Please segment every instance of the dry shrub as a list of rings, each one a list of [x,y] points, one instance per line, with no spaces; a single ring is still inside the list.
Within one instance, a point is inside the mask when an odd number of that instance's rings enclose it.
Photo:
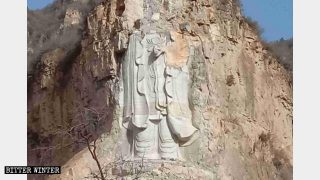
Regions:
[[[264,31],[264,29],[260,27],[259,23],[251,18],[252,17],[246,16],[244,18],[245,21],[252,29],[260,38],[261,40],[261,36]]]
[[[270,48],[270,49],[277,59],[279,63],[283,65],[287,70],[292,71],[293,69],[293,38],[285,40],[282,38],[279,40],[268,43]]]
[[[91,0],[86,3],[80,1],[64,0],[56,0],[51,4],[44,8],[39,10],[27,10],[28,17],[27,18],[27,27],[28,57],[28,74],[32,74],[34,69],[36,65],[40,60],[42,54],[51,50],[58,48],[63,48],[67,53],[77,47],[77,44],[81,41],[83,29],[86,27],[85,18],[90,11],[99,3],[103,0]],[[79,25],[68,28],[61,29],[60,27],[63,23],[67,8],[77,9],[82,14],[82,18]]]

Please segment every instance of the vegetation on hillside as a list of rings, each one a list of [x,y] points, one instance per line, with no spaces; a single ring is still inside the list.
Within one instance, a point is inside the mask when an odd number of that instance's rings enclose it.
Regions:
[[[286,40],[282,38],[279,40],[268,43],[270,48],[273,53],[277,58],[280,64],[282,64],[287,70],[292,71],[293,69],[293,38],[288,39]]]
[[[82,35],[83,29],[85,25],[85,18],[90,11],[99,3],[103,0],[91,0],[87,2],[83,1],[63,0],[55,0],[53,3],[42,9],[38,10],[27,10],[27,31],[28,53],[28,74],[32,74],[33,70],[34,69],[42,54],[51,50],[58,48],[63,48],[67,53],[75,49],[80,42]],[[66,12],[68,8],[77,9],[82,15],[79,25],[66,28],[61,28],[65,17]]]
[[[288,70],[288,71],[292,71],[293,67],[293,38],[291,38],[286,40],[282,38],[279,40],[274,41],[270,42],[266,42],[262,37],[263,30],[257,21],[253,20],[251,17],[245,16],[245,20],[248,25],[252,28],[252,30],[256,32],[262,43],[276,58],[280,64],[284,66],[284,68]]]
[[[28,74],[32,74],[33,70],[39,61],[40,57],[44,53],[57,48],[63,48],[67,54],[71,51],[75,49],[81,40],[85,23],[85,18],[90,11],[98,4],[102,2],[102,0],[91,0],[87,2],[82,1],[62,0],[55,0],[53,3],[40,10],[32,10],[28,9],[27,25],[28,51]],[[260,38],[265,46],[276,56],[280,64],[282,64],[287,70],[292,71],[293,38],[286,40],[282,39],[269,43],[265,42]],[[67,8],[73,8],[78,10],[82,13],[82,18],[79,25],[61,29],[65,16]],[[254,31],[261,37],[263,31],[258,22],[247,16],[246,15],[245,20]],[[243,9],[240,0],[235,0],[234,3],[238,5]]]

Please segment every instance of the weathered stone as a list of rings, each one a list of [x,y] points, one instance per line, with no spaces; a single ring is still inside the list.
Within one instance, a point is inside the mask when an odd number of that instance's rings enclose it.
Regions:
[[[115,51],[120,52],[122,52],[126,50],[127,48],[128,43],[128,39],[126,35],[123,33],[121,32],[117,34],[116,39],[115,47]]]
[[[170,66],[178,68],[180,68],[186,65],[188,60],[189,54],[188,44],[187,39],[180,34],[175,32],[171,32],[170,35],[170,39],[174,40],[166,47],[165,46],[165,50],[167,58],[167,65]]]
[[[160,19],[160,13],[154,13],[151,18],[151,20],[156,21]]]
[[[140,19],[143,19],[144,14],[143,9],[144,0],[117,0],[124,2],[124,9],[123,14],[118,14],[121,16],[125,17],[126,21],[124,22],[127,23],[127,27],[130,29],[134,27],[135,22]]]
[[[169,63],[171,56],[166,56],[167,52],[163,50],[166,46],[166,40],[156,33],[146,34],[142,40],[139,32],[135,32],[130,38],[129,45],[123,64],[122,74],[123,80],[123,105],[123,126],[125,127],[124,134],[133,134],[127,138],[128,143],[125,147],[131,144],[130,151],[127,156],[133,155],[133,158],[158,159],[181,159],[182,157],[179,147],[189,145],[196,139],[196,135],[198,131],[192,124],[192,117],[188,99],[188,87],[189,77],[187,63],[180,64],[179,69],[170,65]],[[184,62],[189,58],[185,56],[179,59],[185,58]],[[177,38],[175,42],[179,42]]]
[[[45,88],[50,89],[54,88],[55,82],[57,80],[58,66],[64,56],[64,53],[62,49],[57,49],[50,52],[46,53],[42,56],[42,62],[41,67],[42,65],[41,72],[40,86],[43,90]]]
[[[179,25],[180,29],[182,32],[186,32],[191,33],[191,31],[192,29],[190,24],[186,22],[184,23],[183,23]]]
[[[292,172],[292,88],[290,75],[263,47],[257,35],[246,23],[241,20],[239,7],[232,1],[201,1],[168,0],[160,1],[138,0],[110,0],[99,6],[87,17],[88,25],[88,36],[84,37],[82,47],[72,61],[68,62],[65,68],[59,69],[54,57],[58,57],[59,52],[54,52],[48,59],[43,61],[44,67],[39,75],[30,86],[28,101],[28,128],[35,132],[43,142],[48,142],[51,147],[63,142],[67,144],[72,141],[68,136],[49,138],[61,128],[67,129],[77,124],[87,122],[80,118],[79,109],[91,107],[105,113],[104,126],[99,126],[96,134],[102,135],[110,131],[108,135],[100,136],[97,146],[98,157],[112,180],[120,177],[112,174],[112,169],[121,170],[124,154],[122,148],[130,150],[131,145],[125,141],[130,134],[122,134],[121,126],[123,121],[120,105],[123,100],[119,93],[124,90],[121,84],[124,63],[132,46],[142,46],[141,51],[148,49],[150,54],[157,54],[158,58],[150,56],[150,65],[156,61],[165,59],[165,67],[175,69],[176,77],[182,73],[188,74],[190,78],[177,78],[178,86],[171,88],[176,94],[188,92],[188,101],[184,98],[185,104],[183,110],[190,108],[193,125],[199,129],[200,137],[189,146],[179,147],[184,156],[184,162],[159,161],[152,163],[141,158],[138,164],[132,164],[136,173],[129,173],[130,168],[123,178],[134,179],[137,175],[146,179],[238,179],[281,179],[281,177],[289,177]],[[40,165],[37,156],[41,156],[41,163],[63,165],[62,175],[50,176],[50,179],[82,179],[92,173],[97,173],[98,169],[88,150],[83,146],[72,145],[72,148],[51,151],[49,155],[42,151],[30,151],[28,161]],[[141,40],[148,38],[150,42],[157,41],[149,38],[152,33],[160,37],[166,46],[156,47]],[[129,37],[136,31],[141,39],[135,42],[128,42]],[[148,166],[147,171],[139,172],[144,163]],[[172,113],[179,113],[178,105],[173,109]],[[162,14],[153,20],[151,16],[158,13]],[[153,81],[148,81],[153,88]],[[133,59],[138,58],[132,54]],[[203,18],[203,22],[197,21]],[[161,77],[167,77],[163,73]]]
[[[73,9],[69,8],[71,9],[67,9],[64,20],[64,27],[68,27],[74,25],[78,25],[80,22],[81,17],[81,13],[77,9]]]
[[[204,52],[203,52],[206,59],[211,59],[213,57],[213,53],[214,49],[211,41],[207,41],[207,40],[203,42],[203,48]]]

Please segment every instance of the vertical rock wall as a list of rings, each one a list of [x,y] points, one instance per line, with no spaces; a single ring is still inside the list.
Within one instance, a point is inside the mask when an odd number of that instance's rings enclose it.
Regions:
[[[64,172],[59,176],[53,176],[52,179],[81,179],[97,169],[85,146],[81,145],[72,145],[58,149],[44,150],[38,148],[71,143],[72,139],[55,135],[58,130],[70,128],[80,123],[88,121],[88,118],[79,118],[78,114],[86,109],[93,109],[106,116],[95,132],[100,137],[98,153],[104,166],[116,159],[117,144],[120,136],[118,117],[119,117],[118,100],[121,61],[128,46],[128,36],[137,29],[144,33],[155,32],[166,34],[175,34],[172,47],[166,49],[170,65],[175,66],[187,59],[192,78],[190,85],[190,97],[194,123],[200,130],[201,136],[194,144],[184,149],[192,174],[177,172],[173,168],[169,171],[160,171],[155,174],[145,174],[145,177],[180,179],[172,174],[182,174],[180,178],[221,179],[292,179],[292,81],[289,74],[263,46],[257,36],[242,17],[238,1],[224,0],[199,0],[195,1],[183,0],[110,0],[98,5],[87,19],[87,30],[80,46],[74,52],[69,54],[63,59],[64,51],[59,49],[46,53],[42,58],[41,66],[32,83],[29,83],[28,106],[28,130],[29,141],[28,160],[29,164],[57,164],[64,165]]]

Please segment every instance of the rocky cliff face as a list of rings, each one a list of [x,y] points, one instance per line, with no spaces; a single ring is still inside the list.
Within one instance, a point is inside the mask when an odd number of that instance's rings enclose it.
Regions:
[[[40,65],[28,86],[28,161],[30,165],[50,165],[54,164],[63,165],[62,175],[48,177],[51,179],[75,179],[94,178],[91,173],[97,172],[97,167],[86,146],[75,140],[73,129],[98,119],[98,123],[92,128],[82,128],[97,138],[97,155],[111,180],[120,175],[115,172],[119,165],[118,146],[121,135],[119,120],[119,83],[122,61],[128,46],[128,37],[137,29],[145,33],[154,32],[175,34],[174,43],[168,50],[169,64],[176,66],[187,58],[192,79],[190,83],[190,98],[193,115],[194,125],[200,129],[200,138],[192,145],[184,149],[187,155],[185,163],[163,163],[159,166],[154,165],[147,171],[140,172],[139,176],[148,179],[283,179],[292,179],[292,81],[290,75],[262,45],[254,30],[247,24],[240,11],[239,2],[228,0],[199,0],[195,1],[177,0],[110,0],[98,5],[87,18],[87,25],[80,45],[68,52],[58,48],[42,55]],[[77,14],[70,10],[67,21],[72,24]],[[137,175],[121,174],[130,179]]]

